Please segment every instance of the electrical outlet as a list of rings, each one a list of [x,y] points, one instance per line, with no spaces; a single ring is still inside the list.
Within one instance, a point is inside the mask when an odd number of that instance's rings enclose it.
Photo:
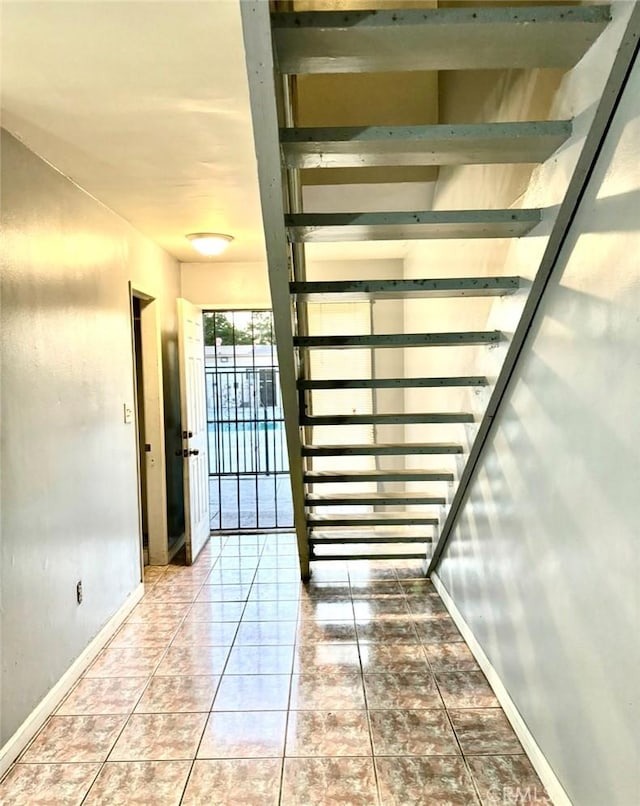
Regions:
[[[124,424],[131,424],[133,421],[133,409],[131,405],[125,403],[123,404],[124,412]]]
[[[83,587],[82,582],[81,580],[77,582],[76,588],[76,592],[77,604],[79,605],[82,603],[83,599]]]

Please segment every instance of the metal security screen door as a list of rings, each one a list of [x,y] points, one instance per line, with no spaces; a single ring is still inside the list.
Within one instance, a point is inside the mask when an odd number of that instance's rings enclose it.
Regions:
[[[211,528],[217,530],[292,528],[293,516],[277,359],[273,336],[273,319],[271,311],[217,311],[204,313],[205,351],[205,367],[208,427]]]

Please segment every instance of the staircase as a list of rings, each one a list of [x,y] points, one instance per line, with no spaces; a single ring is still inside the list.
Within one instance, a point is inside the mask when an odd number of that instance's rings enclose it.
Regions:
[[[570,68],[581,58],[609,23],[609,6],[576,6],[424,8],[368,11],[278,11],[269,15],[267,2],[245,2],[242,7],[273,304],[292,479],[294,507],[303,578],[309,576],[309,562],[349,559],[430,559],[447,528],[452,502],[465,492],[458,487],[477,434],[485,424],[495,381],[483,372],[421,377],[403,371],[405,351],[476,351],[500,348],[505,356],[507,336],[499,330],[465,330],[464,299],[525,294],[530,283],[517,276],[439,276],[437,266],[427,266],[423,277],[307,279],[308,244],[467,239],[471,250],[476,239],[524,239],[544,218],[541,209],[396,210],[317,212],[305,210],[301,171],[342,171],[347,177],[362,169],[422,169],[426,167],[545,162],[572,135],[572,121],[560,120],[457,124],[297,127],[296,78],[307,75],[513,68]],[[374,324],[365,332],[316,332],[314,306],[367,305],[415,300],[456,300],[448,330],[410,332],[376,332]],[[379,404],[385,394],[395,394],[394,400],[411,401],[411,389],[423,400],[460,400],[444,409],[403,405],[398,412]],[[384,365],[397,365],[401,372],[379,374],[379,351],[390,351]]]

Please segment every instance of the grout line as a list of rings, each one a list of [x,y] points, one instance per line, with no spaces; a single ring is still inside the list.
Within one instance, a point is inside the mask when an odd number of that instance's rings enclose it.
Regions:
[[[142,689],[131,711],[127,713],[122,729],[113,743],[105,761],[101,762],[100,767],[89,788],[83,799],[83,803],[87,796],[104,767],[106,763],[127,763],[127,760],[115,762],[109,762],[110,755],[130,720],[135,715],[135,709],[139,704],[147,691],[154,677],[176,677],[191,676],[195,677],[202,676],[211,676],[209,675],[193,675],[189,673],[182,675],[157,675],[157,670],[171,647],[176,645],[173,643],[177,634],[184,625],[192,612],[197,602],[194,601],[187,604],[186,610],[177,623],[173,635],[164,651],[161,652],[152,672],[146,679],[146,683]],[[217,675],[218,682],[214,696],[209,711],[173,712],[175,711],[157,712],[158,713],[172,713],[209,714],[209,716],[205,721],[201,735],[199,740],[186,778],[181,797],[181,802],[184,797],[188,783],[191,777],[198,753],[202,744],[207,723],[212,711],[222,678],[228,667],[230,656],[233,648],[237,646],[235,642],[237,638],[239,627],[243,620],[251,594],[251,591],[256,584],[268,584],[255,582],[260,566],[260,560],[264,557],[269,555],[264,554],[266,543],[262,543],[261,553],[258,557],[258,562],[253,577],[253,581],[249,584],[249,589],[243,600],[243,605],[241,615],[237,622],[234,638],[231,644],[224,648],[227,650],[226,657],[221,673]],[[289,675],[289,687],[285,725],[284,742],[282,752],[280,757],[281,761],[280,784],[279,802],[282,803],[283,794],[284,772],[284,764],[286,759],[287,735],[289,727],[289,721],[291,714],[291,704],[293,681],[294,661],[296,649],[301,646],[307,646],[298,642],[298,629],[305,615],[302,611],[301,600],[300,596],[297,600],[290,601],[297,601],[296,616],[295,620],[296,632]],[[381,799],[380,787],[378,779],[375,758],[371,721],[371,716],[367,694],[364,682],[364,668],[362,662],[362,647],[356,632],[355,641],[359,663],[359,676],[362,686],[364,702],[364,709],[366,714],[370,745],[370,755],[366,756],[359,754],[350,757],[357,757],[370,758],[372,762],[373,766],[374,779],[376,783],[376,791],[379,803]],[[344,619],[344,621],[351,621],[355,628],[356,620],[354,605],[354,596],[352,585],[351,576],[348,575],[346,582],[349,587],[349,591],[348,598],[343,601],[349,601],[352,615],[350,619]],[[432,671],[431,665],[426,654],[422,641],[411,645],[420,647],[427,663],[427,668]],[[408,603],[408,599],[406,591],[400,585],[401,589],[397,596],[402,596],[406,606]],[[221,557],[222,547],[218,551],[218,556],[214,559],[211,569],[215,568]],[[366,585],[367,579],[353,580],[354,583],[362,586]],[[290,623],[290,621],[277,618],[274,621],[279,624],[286,623]],[[265,601],[272,602],[276,605],[282,601],[289,601],[287,600],[274,599]],[[147,621],[129,623],[152,623],[153,614]],[[271,569],[263,569],[271,571],[276,575],[278,570],[278,567]],[[373,582],[391,582],[395,580],[378,580],[374,579]],[[384,617],[385,614],[374,614],[372,620],[376,619],[380,616]],[[139,649],[142,647],[118,647],[124,649]],[[206,580],[203,580],[199,587],[199,591],[206,584]],[[182,581],[187,584],[191,581],[185,576]],[[109,644],[120,631],[119,629],[110,640]],[[165,603],[157,602],[161,606],[164,604],[170,605],[174,603]],[[404,616],[411,618],[411,613],[405,613]],[[114,679],[112,678],[89,678],[92,679]],[[260,619],[254,623],[262,623]],[[212,557],[208,557],[207,560],[211,561]],[[313,646],[315,642],[313,642],[308,646]],[[276,644],[271,646],[281,646],[280,644]],[[152,759],[145,759],[145,761],[152,761]],[[395,582],[399,582],[397,576]],[[273,584],[279,584],[275,580]],[[175,582],[179,586],[181,582]],[[233,622],[221,622],[223,623],[234,623]],[[348,709],[351,710],[361,710],[359,709]],[[156,580],[155,585],[160,580]],[[361,593],[357,595],[361,598]],[[317,709],[307,709],[312,711]],[[121,716],[119,715],[109,715],[112,716]],[[184,759],[185,762],[190,759]],[[313,614],[311,619],[313,622]],[[264,646],[260,644],[256,646]],[[303,758],[307,756],[299,756]],[[308,756],[311,758],[316,756]],[[339,583],[344,585],[344,582]],[[386,754],[379,754],[382,756]]]
[[[371,717],[364,675],[364,668],[362,660],[361,648],[356,629],[356,643],[360,667],[360,671],[364,700],[371,752],[371,758],[378,803],[382,804],[382,798],[376,762],[376,758],[371,721]],[[355,611],[353,607],[353,594],[351,594],[351,603],[354,614],[355,621]]]
[[[179,804],[182,804],[190,780],[192,775],[197,757],[208,722],[208,717],[205,722],[201,736],[194,753],[194,757],[191,761],[189,769],[187,773],[181,795],[180,796]],[[212,702],[211,703],[211,709],[213,707],[222,678],[222,673],[218,677],[218,681]],[[213,568],[219,560],[223,549],[227,542],[226,540],[220,547],[218,555],[212,567]],[[185,619],[194,606],[192,605],[185,615]],[[225,667],[230,654],[230,650],[229,651],[225,663]]]
[[[295,632],[294,638],[295,642],[293,648],[289,677],[289,689],[287,703],[287,711],[285,721],[284,739],[282,749],[282,758],[280,778],[278,801],[279,806],[282,806],[284,794],[284,779],[289,723],[291,711],[291,702],[293,686],[293,675],[295,667],[296,651],[298,644],[298,632],[301,612],[300,599],[298,599],[298,603],[296,611]]]

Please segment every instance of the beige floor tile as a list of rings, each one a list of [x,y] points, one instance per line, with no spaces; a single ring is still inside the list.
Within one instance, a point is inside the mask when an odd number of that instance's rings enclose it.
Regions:
[[[128,714],[132,712],[147,683],[147,678],[82,678],[57,710],[57,715],[89,715]]]
[[[410,617],[407,617],[406,623],[398,622],[390,622],[377,619],[373,621],[363,622],[358,622],[356,625],[358,642],[361,644],[381,644],[385,645],[394,644],[418,644],[419,640],[415,625],[410,621]]]
[[[358,579],[352,581],[350,585],[351,593],[354,599],[365,598],[373,598],[402,595],[403,591],[398,581],[393,579],[387,580],[374,580]]]
[[[348,570],[346,562],[340,561],[324,561],[321,563],[315,563],[312,568],[314,582],[348,582]]]
[[[435,672],[436,680],[446,707],[451,708],[490,708],[499,706],[498,702],[482,671],[459,671],[457,672]]]
[[[186,760],[195,758],[197,748],[205,726],[207,715],[203,713],[165,713],[163,714],[134,714],[128,721],[109,757],[109,761]]]
[[[190,647],[209,646],[232,646],[238,627],[237,622],[188,621],[184,622],[176,632],[172,646],[186,646]]]
[[[408,560],[406,561],[397,561],[394,563],[397,577],[401,581],[417,580],[425,578],[424,577],[423,561]]]
[[[302,619],[298,625],[296,635],[296,644],[303,644],[341,642],[354,643],[356,640],[356,631],[353,619],[340,621],[329,621],[318,619],[310,620],[306,619]]]
[[[221,567],[216,565],[211,571],[206,581],[206,585],[249,585],[253,582],[256,575],[256,570],[251,567],[243,567],[234,569]]]
[[[299,563],[297,555],[293,553],[286,555],[272,554],[266,555],[261,558],[259,566],[261,570],[266,569],[286,570],[295,569],[298,580],[300,575]]]
[[[278,806],[282,763],[282,759],[237,759],[235,760],[197,760],[190,775],[181,806]]]
[[[146,592],[142,601],[145,603],[191,603],[196,600],[200,587],[199,585],[194,586],[186,585],[163,585],[159,583]]]
[[[203,586],[196,599],[197,603],[206,602],[242,602],[246,601],[251,589],[249,584],[212,584]]]
[[[437,643],[433,644],[427,643],[423,644],[430,666],[433,671],[465,671],[478,670],[479,668],[474,658],[466,644],[462,642],[454,642],[452,643]]]
[[[207,578],[212,568],[211,564],[208,565],[178,566],[171,565],[167,567],[167,571],[163,580],[159,581],[193,584],[198,583],[202,584],[203,580]]]
[[[157,582],[154,589],[157,593],[163,591],[169,594],[174,593],[182,593],[197,594],[204,583],[204,578],[188,577],[165,576],[165,578]]]
[[[237,758],[280,757],[283,753],[288,712],[284,711],[248,711],[214,712],[209,717],[198,753],[198,758]]]
[[[289,716],[287,731],[286,756],[293,757],[367,756],[372,754],[371,742],[366,711],[332,711],[292,711]]]
[[[318,642],[299,645],[295,647],[294,668],[295,673],[323,674],[333,672],[358,672],[360,668],[360,656],[357,643],[328,643]]]
[[[251,622],[290,621],[297,621],[299,608],[297,600],[290,601],[284,600],[268,601],[261,600],[248,602],[245,608],[242,620]]]
[[[382,710],[370,712],[370,717],[374,751],[378,755],[388,756],[409,755],[429,756],[434,755],[459,755],[460,751],[453,731],[446,713],[443,709],[434,709],[410,710]]]
[[[378,777],[381,806],[420,806],[442,804],[449,806],[480,806],[474,791],[472,782],[462,758],[450,756],[434,757],[377,757],[375,761]]]
[[[483,806],[501,806],[506,803],[525,803],[532,806],[550,806],[551,800],[526,755],[503,755],[501,756],[469,756],[467,760],[473,777],[483,802]]]
[[[167,567],[165,566],[146,566],[144,570],[144,583],[156,583],[159,579],[165,575]]]
[[[278,710],[286,710],[289,698],[290,675],[224,675],[219,686],[214,702],[213,711]]]
[[[0,806],[346,806],[480,806],[497,806],[524,786],[533,805],[549,804],[543,789],[485,679],[439,597],[416,563],[367,562],[319,564],[310,583],[301,585],[294,536],[244,535],[213,537],[195,565],[146,569],[147,593],[0,786]]]
[[[348,595],[335,596],[325,597],[306,597],[301,599],[299,605],[300,621],[305,622],[311,620],[323,623],[340,622],[353,622],[354,618],[353,607],[352,603]]]
[[[416,621],[415,626],[417,632],[422,644],[449,643],[458,641],[462,643],[463,639],[452,619],[448,615],[442,614],[440,616],[426,620]]]
[[[395,567],[395,563],[388,564],[384,561],[367,561],[353,561],[349,563],[349,576],[351,583],[388,581],[395,582],[397,578]]]
[[[428,672],[418,676],[412,673],[397,673],[364,674],[364,679],[368,708],[373,709],[406,709],[439,708],[444,706],[432,675]]]
[[[426,617],[436,618],[447,617],[448,613],[444,604],[438,595],[412,595],[406,597],[406,601],[411,614],[419,619]]]
[[[291,710],[358,710],[364,708],[364,694],[361,674],[357,673],[341,672],[320,673],[317,671],[313,673],[296,674],[292,676],[291,691]]]
[[[188,611],[190,607],[190,603],[175,603],[169,604],[157,602],[145,602],[143,599],[133,610],[127,619],[127,623],[145,622],[148,621],[154,624],[163,623],[172,623],[177,626]]]
[[[241,601],[211,601],[209,602],[195,602],[184,619],[187,622],[239,622],[245,609],[245,602]]]
[[[260,557],[256,554],[247,555],[246,554],[234,555],[226,555],[217,559],[214,568],[217,570],[222,569],[226,571],[228,569],[251,568],[255,571],[260,563]]]
[[[285,583],[298,584],[300,581],[300,569],[294,567],[285,569],[283,568],[265,568],[261,564],[256,573],[254,582],[258,584]]]
[[[369,673],[377,673],[388,672],[422,674],[429,672],[429,666],[424,648],[419,644],[397,644],[361,643],[359,649],[363,672]]]
[[[0,806],[63,806],[79,806],[82,802],[100,768],[100,763],[50,764],[21,764],[13,767],[0,785]]]
[[[372,619],[376,617],[382,617],[384,621],[394,620],[394,617],[404,617],[408,622],[410,615],[406,597],[402,595],[393,595],[376,599],[374,598],[354,598],[353,604],[353,608],[356,620],[364,622],[367,619]]]
[[[301,596],[302,601],[346,602],[350,604],[351,598],[351,589],[348,581],[329,581],[312,578],[302,589]]]
[[[301,585],[298,583],[269,583],[265,584],[261,583],[252,585],[248,601],[295,601],[299,599],[301,595]]]
[[[222,674],[229,652],[229,647],[223,646],[202,646],[198,647],[186,646],[170,646],[157,669],[156,674],[160,676],[191,675],[218,675]]]
[[[235,641],[236,646],[245,645],[291,645],[295,644],[296,623],[291,621],[263,621],[253,622],[243,620],[239,626]]]
[[[234,646],[231,650],[225,670],[225,675],[257,675],[290,674],[292,670],[294,646],[273,645],[265,646],[250,646]]]
[[[439,598],[436,590],[431,580],[425,579],[414,580],[402,580],[400,584],[403,592],[408,596],[416,595],[422,597],[426,595],[433,595]]]
[[[373,764],[373,760],[368,758],[335,757],[337,758],[289,758],[285,759],[282,797],[281,802],[282,806],[332,806],[336,804],[343,806],[375,806],[378,802]]]
[[[206,712],[210,710],[220,678],[216,676],[198,675],[200,676],[154,676],[136,707],[136,713]]]
[[[180,802],[191,766],[191,761],[148,761],[144,762],[109,762],[105,764],[88,794],[82,806],[159,806],[177,806]]]
[[[169,622],[169,623],[146,621],[125,623],[111,640],[109,647],[167,647],[176,632],[178,624]]]
[[[100,762],[106,759],[126,721],[126,717],[119,715],[101,716],[52,716],[20,759],[24,763]]]
[[[464,754],[481,755],[523,754],[523,748],[501,708],[483,708],[481,709],[455,709],[449,710],[449,715]]]
[[[147,677],[152,674],[165,650],[163,647],[108,647],[99,654],[94,662],[85,673],[85,678],[140,677]]]

